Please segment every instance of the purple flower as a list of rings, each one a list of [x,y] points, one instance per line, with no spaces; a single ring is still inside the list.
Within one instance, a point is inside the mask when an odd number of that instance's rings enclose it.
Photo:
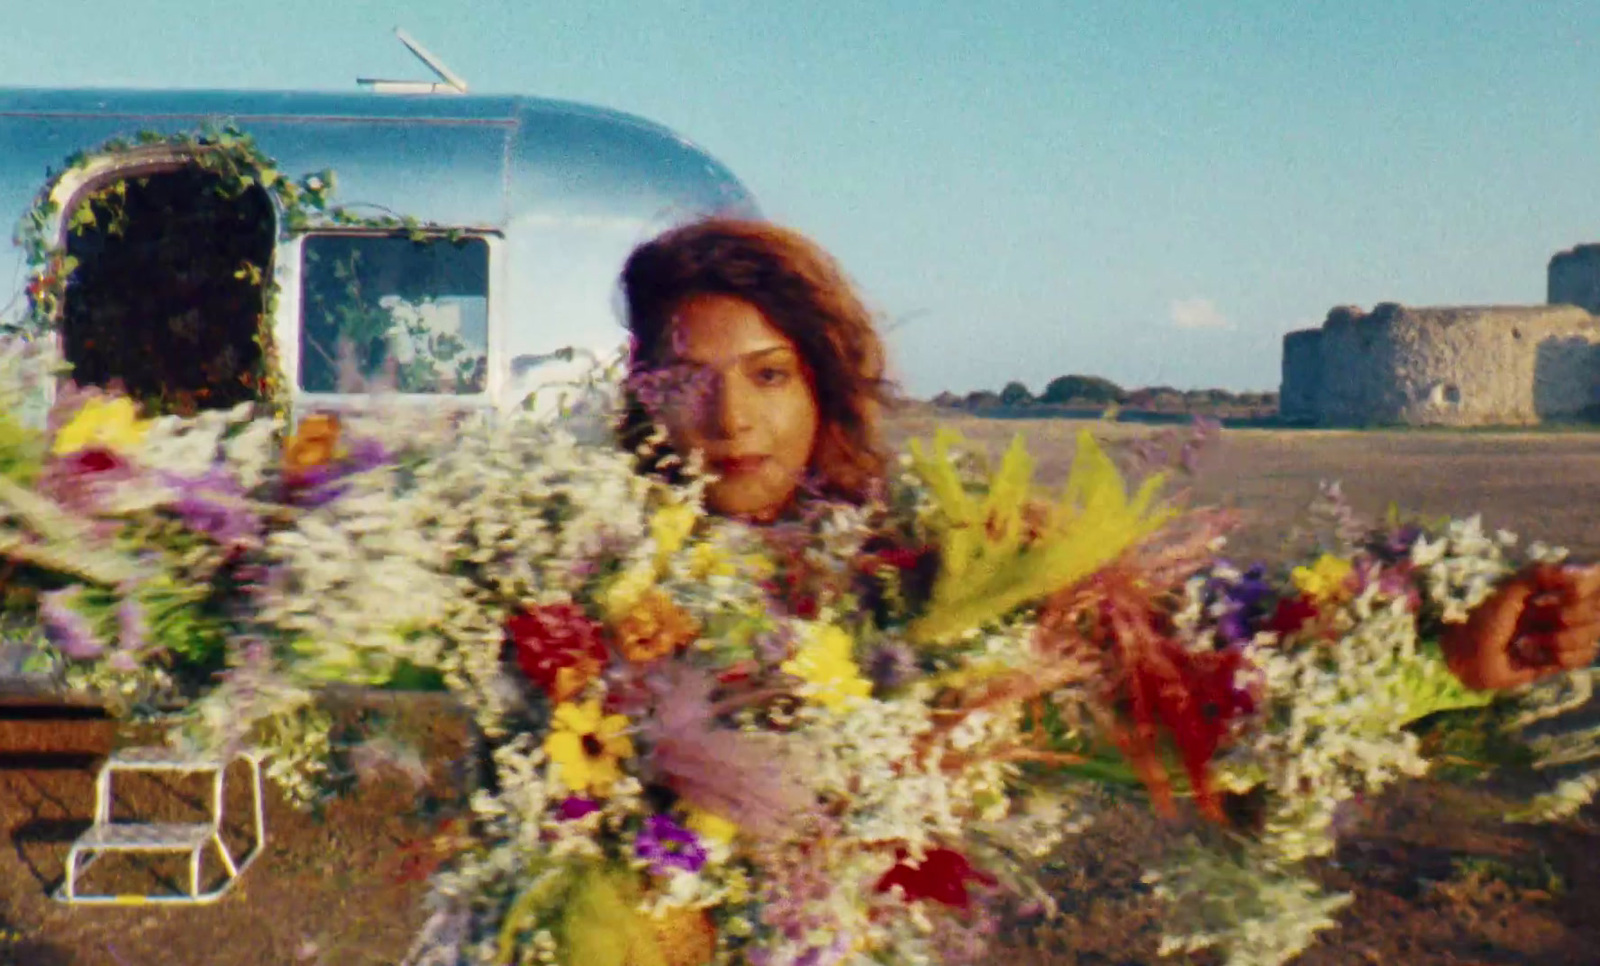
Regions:
[[[1414,524],[1405,524],[1393,532],[1376,534],[1368,549],[1381,560],[1388,563],[1396,563],[1408,559],[1413,547],[1420,538],[1424,536],[1424,529]]]
[[[1217,633],[1225,645],[1239,645],[1247,642],[1254,637],[1249,617],[1242,611],[1235,609],[1224,613],[1217,623]]]
[[[707,856],[697,837],[667,816],[653,815],[646,820],[644,827],[635,838],[635,856],[647,861],[653,874],[666,874],[671,868],[695,873],[706,863]]]
[[[599,810],[599,804],[590,799],[577,796],[569,796],[560,803],[558,813],[562,821],[572,821],[580,819]]]
[[[875,650],[870,658],[868,666],[869,677],[878,687],[891,688],[900,686],[914,679],[919,674],[915,654],[909,646],[901,642],[890,642]]]
[[[1243,644],[1253,638],[1256,623],[1264,616],[1274,590],[1265,578],[1265,566],[1257,564],[1232,581],[1214,577],[1208,582],[1205,591],[1205,598],[1208,603],[1221,603],[1222,611],[1217,621],[1217,631],[1223,646]]]
[[[777,665],[787,660],[793,653],[796,643],[795,633],[785,624],[774,630],[761,632],[755,635],[751,645],[759,661],[767,665]]]
[[[830,946],[813,946],[794,961],[794,966],[832,966],[842,961],[851,949],[851,938],[840,934]]]
[[[625,384],[627,390],[651,418],[658,421],[670,421],[676,418],[701,419],[713,398],[713,387],[710,374],[683,364],[641,365],[636,361],[633,372],[628,377]]]
[[[246,506],[244,488],[225,465],[215,464],[202,477],[192,478],[168,475],[165,481],[179,492],[174,508],[189,528],[207,536],[220,545],[228,547],[256,542],[262,530],[262,520]]]
[[[97,657],[105,651],[105,645],[98,638],[91,623],[84,615],[73,609],[72,604],[81,593],[81,587],[72,587],[42,594],[39,613],[48,639],[63,655],[76,660],[85,660]]]
[[[294,488],[298,505],[313,508],[325,505],[341,497],[348,490],[347,477],[377,468],[391,461],[393,456],[380,440],[369,438],[350,439],[344,455],[336,462],[308,468],[300,473]]]
[[[137,652],[144,649],[148,643],[148,627],[144,607],[130,594],[122,598],[117,610],[119,650],[130,652]]]

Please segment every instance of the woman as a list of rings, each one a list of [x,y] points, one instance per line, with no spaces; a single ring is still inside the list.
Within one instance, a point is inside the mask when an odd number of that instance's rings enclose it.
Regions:
[[[622,437],[629,446],[641,445],[658,419],[671,430],[670,450],[685,455],[698,451],[719,479],[707,489],[708,506],[719,513],[768,523],[792,507],[802,488],[844,502],[865,503],[886,473],[889,458],[880,435],[879,413],[889,400],[882,347],[869,312],[832,258],[797,232],[764,223],[713,219],[678,228],[636,249],[621,276],[632,343],[630,367],[635,390]],[[664,392],[642,391],[642,384],[666,372],[675,385]],[[647,453],[648,469],[663,469],[662,453]],[[697,392],[682,393],[684,380]]]
[[[888,399],[883,349],[867,309],[832,258],[796,232],[761,222],[709,219],[673,230],[641,246],[630,257],[621,276],[633,346],[630,365],[635,390],[622,437],[629,446],[643,446],[657,418],[667,426],[671,453],[700,453],[719,479],[708,488],[707,503],[714,512],[770,523],[794,506],[803,489],[855,503],[866,502],[883,479],[890,462],[880,436],[879,413]],[[1464,623],[1448,626],[1441,642],[1451,670],[1469,687],[1487,690],[1509,689],[1592,662],[1600,636],[1600,568],[1539,566],[1509,577]],[[672,392],[654,394],[641,388],[661,373],[675,373],[697,388],[692,403],[672,405]],[[671,469],[661,452],[646,448],[647,469]]]

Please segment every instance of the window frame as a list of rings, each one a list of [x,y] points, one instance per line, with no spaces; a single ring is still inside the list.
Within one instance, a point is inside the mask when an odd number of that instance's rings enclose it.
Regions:
[[[372,401],[374,393],[320,392],[305,389],[301,384],[302,292],[302,270],[305,240],[318,237],[407,238],[414,234],[408,230],[370,229],[355,227],[315,227],[293,231],[278,247],[275,269],[279,303],[277,314],[278,367],[294,401],[311,403],[322,409]],[[483,242],[487,248],[486,360],[487,372],[483,390],[473,393],[382,393],[382,398],[408,404],[474,408],[491,404],[501,391],[501,359],[504,343],[504,292],[505,238],[502,231],[478,228],[431,228],[422,232],[429,237],[443,240],[450,234]]]

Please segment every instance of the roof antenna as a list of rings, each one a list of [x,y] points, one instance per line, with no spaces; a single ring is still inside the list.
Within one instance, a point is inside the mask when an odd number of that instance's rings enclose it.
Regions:
[[[357,83],[379,93],[467,94],[468,88],[467,83],[447,67],[443,62],[408,35],[403,29],[396,27],[394,31],[397,38],[419,59],[444,82],[398,81],[358,78]]]

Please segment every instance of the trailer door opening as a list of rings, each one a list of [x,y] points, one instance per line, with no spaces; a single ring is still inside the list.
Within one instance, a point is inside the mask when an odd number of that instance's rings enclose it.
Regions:
[[[66,217],[66,253],[79,261],[66,292],[61,328],[63,350],[78,385],[117,386],[156,412],[187,414],[260,398],[268,381],[261,342],[275,236],[273,203],[258,185],[235,190],[223,178],[197,167],[191,166],[132,177],[107,179],[80,197]]]

